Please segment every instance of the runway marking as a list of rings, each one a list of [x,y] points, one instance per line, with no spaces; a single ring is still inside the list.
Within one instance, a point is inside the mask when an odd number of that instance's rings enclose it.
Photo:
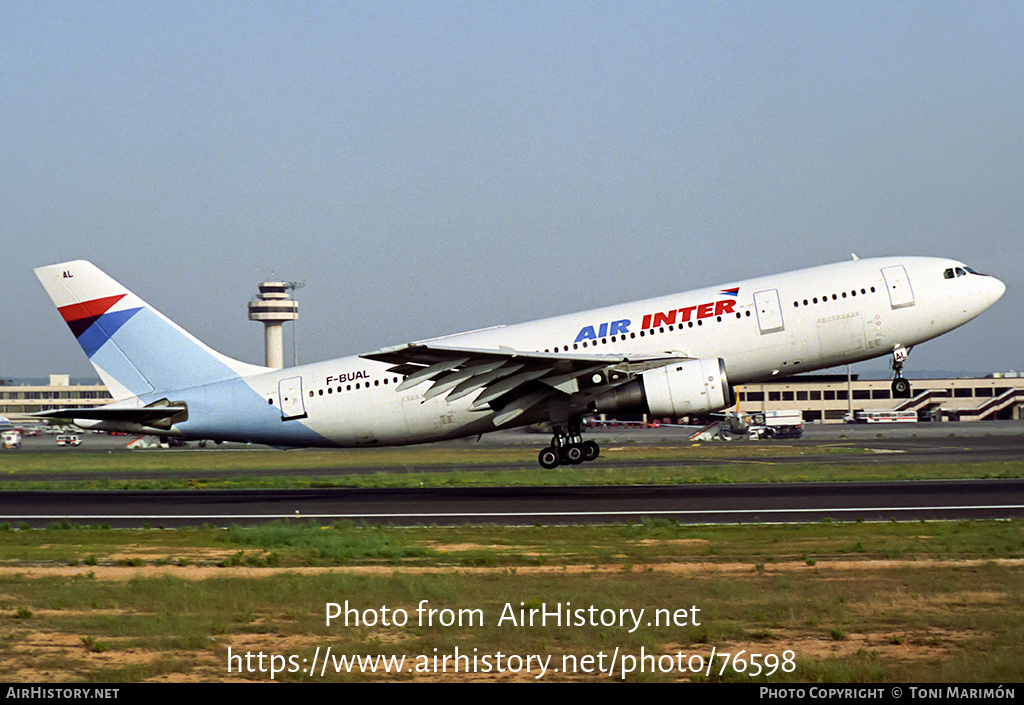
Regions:
[[[947,506],[836,508],[810,509],[802,508],[780,509],[660,510],[631,510],[568,512],[555,510],[549,511],[515,512],[460,512],[438,513],[377,513],[373,512],[336,514],[203,514],[177,515],[4,515],[4,519],[38,520],[127,519],[139,520],[232,519],[342,519],[372,517],[391,518],[444,518],[467,517],[522,517],[558,515],[567,517],[590,516],[665,515],[740,514],[835,513],[870,512],[907,512],[969,510],[1024,509],[1024,505],[951,505]]]

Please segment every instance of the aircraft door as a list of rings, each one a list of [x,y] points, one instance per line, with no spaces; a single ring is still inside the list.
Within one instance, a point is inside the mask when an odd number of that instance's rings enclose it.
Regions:
[[[915,304],[912,288],[905,268],[901,265],[885,267],[881,271],[886,283],[891,303],[893,309],[911,306]]]
[[[306,418],[308,415],[304,407],[304,402],[301,377],[297,377],[299,376],[285,379],[279,382],[279,393],[282,421],[295,419]]]
[[[776,332],[784,330],[784,324],[778,290],[772,289],[754,293],[754,299],[760,331],[763,334]]]

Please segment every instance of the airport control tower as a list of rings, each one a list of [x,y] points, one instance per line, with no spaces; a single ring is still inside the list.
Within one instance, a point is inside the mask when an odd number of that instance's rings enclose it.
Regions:
[[[287,321],[295,321],[298,317],[297,302],[290,298],[287,291],[290,285],[286,282],[267,281],[259,284],[259,295],[248,303],[249,320],[262,322],[265,326],[265,366],[277,369],[283,368],[283,335],[282,324]]]

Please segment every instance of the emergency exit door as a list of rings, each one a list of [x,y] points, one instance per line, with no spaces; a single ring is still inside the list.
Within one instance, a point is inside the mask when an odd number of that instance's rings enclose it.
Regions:
[[[784,324],[778,291],[774,289],[754,293],[754,300],[759,327],[762,334],[771,333],[784,330]]]
[[[279,392],[282,420],[283,421],[308,417],[304,406],[304,402],[301,377],[298,376],[282,380],[279,384]]]
[[[881,271],[886,283],[891,303],[893,309],[911,306],[915,303],[913,291],[905,268],[901,265],[885,267]]]

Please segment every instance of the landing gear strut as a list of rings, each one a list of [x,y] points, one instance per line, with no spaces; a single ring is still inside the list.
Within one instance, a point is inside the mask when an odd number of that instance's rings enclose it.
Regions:
[[[902,372],[904,364],[909,354],[909,350],[901,345],[897,345],[893,350],[891,367],[895,375],[891,385],[893,398],[902,399],[907,399],[911,397],[912,393],[911,385],[909,381],[903,377]]]
[[[569,464],[573,465],[591,461],[597,458],[599,454],[599,445],[593,441],[583,441],[581,433],[582,420],[579,416],[569,418],[565,424],[556,424],[550,446],[541,450],[538,457],[540,465],[547,469],[552,469],[561,464]]]

